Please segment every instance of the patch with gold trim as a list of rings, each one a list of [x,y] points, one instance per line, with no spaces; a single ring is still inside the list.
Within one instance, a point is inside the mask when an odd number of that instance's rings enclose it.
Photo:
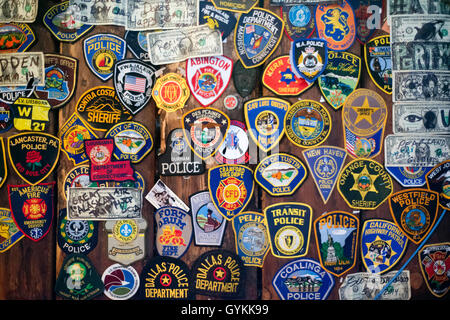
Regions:
[[[12,217],[10,209],[6,208],[0,208],[0,253],[6,252],[18,242],[25,236],[22,231],[19,230],[14,221]]]
[[[311,4],[307,3],[292,3],[286,3],[281,5],[280,10],[280,15],[285,23],[285,32],[291,42],[299,38],[308,38],[314,33],[315,27],[315,20],[314,16],[315,6]]]
[[[4,144],[3,137],[0,137],[0,189],[6,181],[8,173],[8,169],[6,161],[6,150]]]
[[[436,297],[441,298],[446,295],[450,288],[450,278],[449,274],[450,266],[450,242],[426,245],[420,250],[418,255],[420,267],[425,281],[430,292]]]
[[[24,23],[2,23],[0,26],[0,53],[4,53],[23,52],[27,50],[36,39],[35,35],[33,31],[29,25]]]
[[[157,79],[152,91],[152,96],[158,108],[165,110],[167,112],[173,112],[179,109],[183,108],[190,95],[190,91],[186,80],[182,76],[177,73],[167,73]]]
[[[71,169],[66,175],[64,182],[64,189],[63,196],[67,201],[68,188],[87,187],[108,187],[107,183],[92,182],[90,179],[90,169],[89,165],[79,165]]]
[[[393,77],[392,74],[392,62],[390,40],[390,35],[386,34],[372,39],[364,45],[364,58],[366,66],[366,70],[368,71],[370,77],[375,85],[386,94],[392,94]]]
[[[255,7],[258,2],[257,0],[212,0],[212,2],[216,8],[228,11],[241,13],[244,12],[248,12],[254,7]]]
[[[428,172],[427,176],[426,174],[427,187],[431,190],[439,193],[439,202],[440,206],[447,210],[450,210],[450,160],[448,160],[438,164]]]

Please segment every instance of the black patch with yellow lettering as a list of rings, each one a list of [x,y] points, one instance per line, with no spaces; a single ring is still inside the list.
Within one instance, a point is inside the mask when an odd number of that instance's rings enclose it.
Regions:
[[[170,257],[156,256],[149,261],[143,269],[140,276],[140,283],[139,294],[141,299],[148,300],[188,300],[193,299],[194,292],[192,287],[191,274],[188,266],[182,260]]]
[[[199,294],[217,297],[228,298],[241,298],[244,293],[245,268],[240,257],[232,252],[225,250],[214,250],[202,254],[194,263],[192,270],[193,285],[196,293]]]

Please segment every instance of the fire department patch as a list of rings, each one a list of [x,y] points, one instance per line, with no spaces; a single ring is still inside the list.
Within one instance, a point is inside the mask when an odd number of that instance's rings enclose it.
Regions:
[[[441,243],[425,245],[419,252],[418,257],[422,273],[428,288],[433,295],[439,298],[441,298],[445,296],[449,290],[450,286],[450,278],[449,274],[450,266],[450,242]]]

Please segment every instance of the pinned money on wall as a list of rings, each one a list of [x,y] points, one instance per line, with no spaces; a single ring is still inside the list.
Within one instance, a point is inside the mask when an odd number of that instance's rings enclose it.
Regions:
[[[442,101],[446,102],[450,101],[450,73],[445,71],[393,71],[393,102],[409,102]]]
[[[440,0],[387,0],[388,10],[388,15],[395,15],[418,14],[450,14],[450,4]]]
[[[74,6],[75,11],[74,16],[76,22],[93,25],[110,25],[125,26],[127,17],[127,1],[108,0],[96,1],[70,0],[69,4]]]
[[[392,55],[392,69],[396,71],[398,70],[405,71],[414,71],[418,70],[425,71],[446,71],[450,70],[450,61],[448,52],[450,47],[450,43],[448,42],[444,43],[435,41],[413,41],[409,42],[401,42],[391,43]]]
[[[391,19],[391,43],[418,41],[427,41],[447,43],[450,41],[450,19],[447,17],[443,17],[439,15],[403,15],[399,16],[393,16]]]
[[[430,102],[425,104],[409,103],[395,103],[393,106],[393,111],[392,115],[393,119],[393,130],[394,134],[412,133],[417,134],[425,133],[436,134],[448,134],[450,131],[450,105],[436,102]]]
[[[23,23],[33,23],[37,17],[38,9],[38,0],[0,0],[0,23],[18,22]]]
[[[10,54],[0,54],[0,86],[27,86],[28,82],[33,78],[38,80],[37,84],[44,84],[45,74],[45,60],[43,52],[26,52],[16,53],[18,52]]]

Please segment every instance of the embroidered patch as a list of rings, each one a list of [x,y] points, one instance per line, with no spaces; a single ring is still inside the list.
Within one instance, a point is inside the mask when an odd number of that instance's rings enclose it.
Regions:
[[[12,217],[10,209],[6,208],[0,208],[0,253],[6,252],[18,242],[25,236],[22,231],[19,230]]]
[[[0,25],[0,53],[4,53],[23,52],[27,50],[34,42],[36,38],[34,32],[28,24],[22,23],[6,23]]]
[[[450,280],[448,274],[450,267],[450,243],[446,242],[447,243],[441,243],[425,245],[419,252],[418,256],[421,269],[424,279],[430,292],[436,297],[441,298],[445,296],[449,290],[450,286]]]
[[[6,152],[3,140],[3,137],[0,137],[0,189],[6,181],[8,173],[8,168],[6,162]]]
[[[296,4],[286,3],[281,5],[280,10],[280,15],[285,23],[285,32],[291,42],[299,38],[309,38],[313,33],[315,29],[315,22],[314,15],[315,7],[312,5],[307,3],[303,4]]]
[[[307,39],[301,38],[291,42],[290,57],[291,65],[294,73],[308,82],[313,82],[324,72],[328,62],[328,52],[326,40],[316,38],[314,39]]]
[[[187,83],[185,79],[180,75],[176,73],[169,73],[162,76],[157,79],[152,91],[152,96],[156,103],[157,107],[166,111],[167,112],[173,112],[179,109],[183,108],[190,95],[190,91]]]
[[[224,142],[219,149],[215,157],[216,161],[220,164],[243,164],[248,163],[250,158],[249,151],[249,142],[247,129],[244,123],[236,120],[231,120],[230,128],[228,130]]]
[[[104,293],[109,299],[114,300],[127,300],[132,298],[137,292],[139,288],[140,284],[140,278],[136,270],[131,266],[124,267],[120,264],[113,264],[104,271],[102,276],[102,280],[104,284]]]
[[[260,77],[260,68],[256,68],[246,69],[240,60],[235,62],[232,75],[233,79],[233,83],[236,90],[239,95],[243,98],[247,97],[252,93],[256,86],[257,81]]]
[[[237,21],[236,17],[230,11],[226,10],[222,10],[217,8],[209,2],[205,0],[200,0],[199,5],[199,24],[207,24],[211,29],[216,28],[220,30],[222,35],[222,40],[225,40],[235,28]]]
[[[258,1],[256,0],[212,0],[213,5],[217,8],[220,9],[233,12],[237,12],[241,13],[244,12],[248,12],[254,7],[255,7]]]
[[[23,131],[33,131],[42,132],[47,130],[49,121],[49,112],[51,108],[50,103],[46,100],[40,99],[22,98],[18,98],[13,105],[13,123],[16,130]]]
[[[423,187],[426,183],[426,176],[433,167],[402,167],[386,166],[385,169],[398,183],[404,187]]]
[[[92,182],[90,179],[90,169],[89,165],[80,165],[71,169],[66,175],[64,182],[64,190],[63,194],[65,199],[67,199],[68,188],[83,187],[106,187],[107,183]]]
[[[437,165],[429,171],[427,175],[426,174],[427,187],[431,190],[439,193],[439,202],[440,206],[447,210],[450,210],[450,159]]]
[[[390,35],[383,35],[372,39],[364,45],[364,56],[366,65],[366,69],[368,72],[370,77],[374,83],[379,89],[388,94],[392,94],[392,63],[390,41]]]

